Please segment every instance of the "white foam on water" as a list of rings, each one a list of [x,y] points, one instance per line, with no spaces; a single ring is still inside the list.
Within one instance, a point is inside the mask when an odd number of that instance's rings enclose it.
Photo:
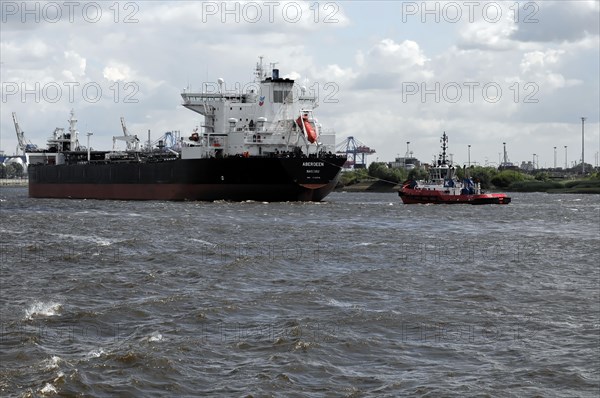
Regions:
[[[57,390],[56,389],[52,384],[48,383],[40,390],[40,392],[41,394],[46,395],[50,395],[57,394]]]
[[[4,228],[0,228],[0,233],[11,234],[22,234],[26,232],[19,230],[9,230]]]
[[[200,239],[193,238],[189,238],[189,240],[199,243],[203,245],[213,247],[217,246],[217,245],[207,241]]]
[[[56,369],[59,367],[59,363],[63,360],[60,357],[56,356],[52,356],[52,357],[43,361],[44,366],[47,370],[51,370]]]
[[[49,317],[58,315],[62,307],[62,303],[51,302],[47,302],[35,301],[26,311],[26,319],[30,320],[36,317]]]
[[[156,342],[164,340],[163,339],[163,335],[156,331],[152,333],[148,339],[149,342]]]
[[[328,300],[328,304],[329,304],[336,307],[345,308],[349,308],[354,306],[352,305],[354,304],[341,302],[335,299],[330,299]]]
[[[95,244],[99,246],[110,246],[113,242],[105,238],[94,236],[83,235],[81,236],[77,235],[67,234],[58,233],[57,236],[61,238],[66,238],[78,241]]]
[[[98,358],[105,354],[105,351],[100,348],[98,349],[96,349],[89,352],[86,356],[87,359],[96,358]]]

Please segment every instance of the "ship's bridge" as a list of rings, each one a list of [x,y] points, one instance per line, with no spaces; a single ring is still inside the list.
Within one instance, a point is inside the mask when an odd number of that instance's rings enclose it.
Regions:
[[[244,104],[252,104],[256,102],[256,94],[252,93],[243,94],[225,93],[189,93],[184,91],[181,95],[183,99],[183,106],[189,109],[204,115],[214,114],[215,104],[221,103]]]

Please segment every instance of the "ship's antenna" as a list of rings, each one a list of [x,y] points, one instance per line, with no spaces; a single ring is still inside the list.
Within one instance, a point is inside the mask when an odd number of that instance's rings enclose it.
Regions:
[[[208,63],[206,66],[206,78],[202,88],[202,92],[205,93],[207,89],[208,80],[209,76],[208,71]]]
[[[256,80],[254,81],[258,82],[262,81],[264,77],[263,60],[264,57],[263,56],[259,56],[259,61],[256,66],[255,75]]]

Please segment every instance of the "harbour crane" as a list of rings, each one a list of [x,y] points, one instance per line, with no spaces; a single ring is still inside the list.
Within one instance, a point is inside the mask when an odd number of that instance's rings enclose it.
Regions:
[[[30,142],[26,142],[25,133],[21,129],[17,120],[16,113],[12,111],[12,115],[15,128],[18,141],[17,149],[20,149],[23,153],[24,156],[26,152],[38,150],[38,147]]]
[[[347,158],[347,162],[344,164],[344,168],[366,168],[365,156],[370,155],[376,153],[375,150],[367,146],[363,143],[351,136],[336,146],[336,150],[337,149],[336,153],[341,154],[346,154]]]

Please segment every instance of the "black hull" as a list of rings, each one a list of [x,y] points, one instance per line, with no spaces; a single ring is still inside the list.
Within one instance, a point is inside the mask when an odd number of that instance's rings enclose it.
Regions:
[[[111,199],[126,200],[201,200],[206,201],[223,200],[242,201],[246,200],[265,201],[321,201],[335,188],[345,158],[332,157],[288,158],[284,157],[260,158],[233,157],[204,159],[168,160],[158,162],[92,163],[61,165],[34,165],[29,167],[29,196],[36,198]]]

